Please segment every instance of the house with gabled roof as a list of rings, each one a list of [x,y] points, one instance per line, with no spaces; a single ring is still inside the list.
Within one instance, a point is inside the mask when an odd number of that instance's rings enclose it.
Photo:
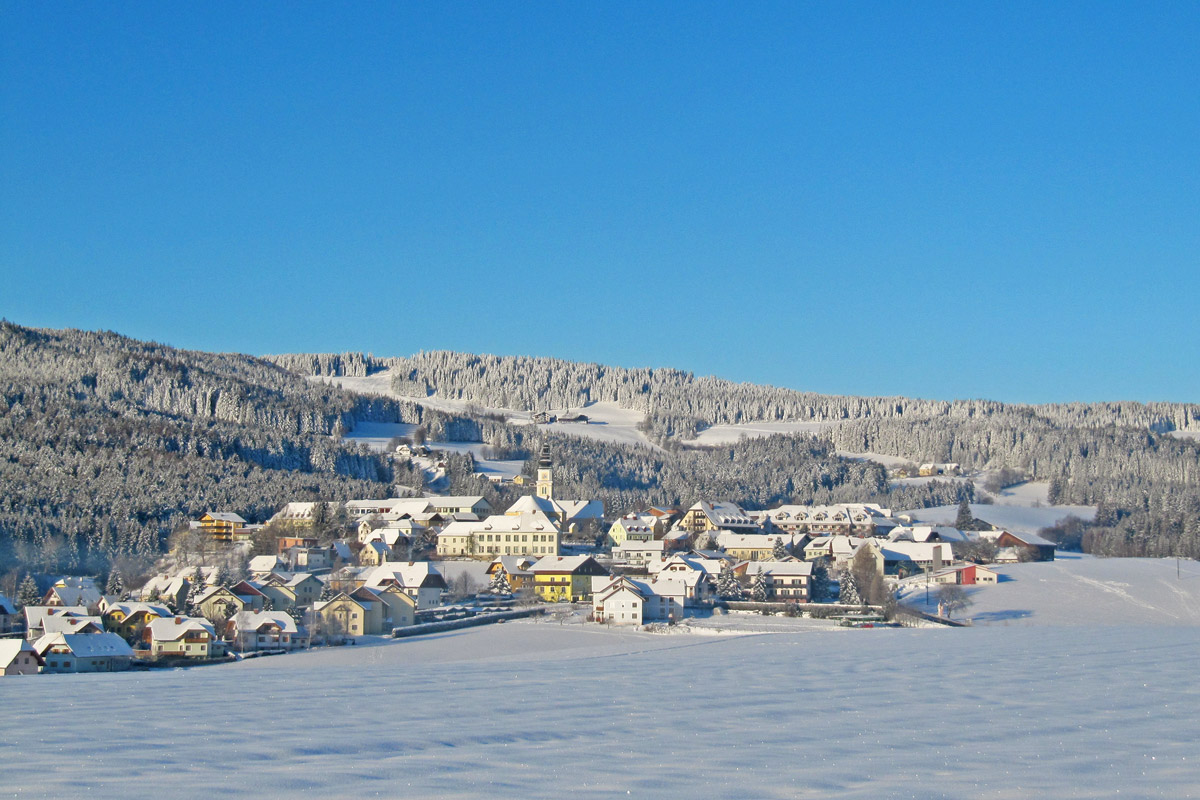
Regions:
[[[502,571],[506,574],[509,586],[515,593],[528,586],[532,588],[534,577],[529,568],[538,560],[531,556],[515,556],[503,555],[495,558],[487,567],[486,574],[493,579],[497,572]]]
[[[151,621],[142,632],[142,640],[154,657],[208,658],[213,654],[214,643],[217,638],[214,627],[205,619],[192,617],[174,616]]]
[[[41,605],[55,607],[75,607],[98,608],[103,598],[101,593],[88,578],[88,585],[73,584],[52,586],[43,597]]]
[[[364,544],[359,553],[358,560],[360,565],[369,566],[377,566],[391,559],[392,553],[391,549],[381,537],[369,540]]]
[[[650,580],[637,579],[626,576],[599,576],[592,579],[593,618],[596,622],[620,625],[638,625],[653,621],[678,621],[683,617],[687,591],[681,582],[671,577],[661,577]]]
[[[269,598],[262,590],[260,582],[249,580],[243,580],[229,587],[229,591],[239,599],[242,604],[239,610],[246,611],[261,611]]]
[[[4,634],[21,631],[22,616],[12,601],[7,597],[0,593],[0,634]]]
[[[760,532],[758,525],[748,512],[731,502],[722,502],[710,503],[706,501],[699,501],[687,510],[678,526],[693,533],[726,530],[743,533],[753,533]]]
[[[747,563],[746,575],[751,578],[760,573],[764,574],[767,590],[767,602],[808,603],[810,598],[810,589],[813,566],[812,562],[791,558],[784,560],[764,560]]]
[[[233,592],[231,588],[215,586],[207,589],[196,598],[195,607],[200,616],[211,621],[225,619],[246,609],[247,604],[245,600]],[[163,617],[173,615],[164,613]]]
[[[59,616],[65,616],[83,619],[91,619],[87,609],[81,606],[65,607],[35,606],[26,606],[23,610],[25,625],[25,637],[32,642],[40,638],[47,632],[46,625],[46,620]],[[54,628],[60,630],[60,626]]]
[[[313,637],[326,642],[339,640],[346,636],[354,637],[364,635],[367,618],[367,610],[357,601],[345,593],[341,592],[329,600],[315,603],[312,609],[314,628]]]
[[[31,642],[21,638],[0,639],[0,675],[4,676],[37,674],[42,668],[44,661]]]
[[[43,672],[59,673],[120,671],[129,669],[134,658],[133,649],[116,633],[96,633],[88,634],[55,632],[43,635],[32,645],[44,661]]]
[[[999,573],[984,566],[968,562],[963,564],[946,568],[934,573],[930,577],[931,582],[939,584],[964,585],[993,585],[999,582]]]
[[[542,599],[548,602],[574,602],[588,600],[591,596],[591,579],[595,576],[608,575],[608,571],[591,556],[586,554],[573,556],[544,556],[528,569],[534,574],[534,591]]]
[[[371,568],[359,576],[363,585],[369,588],[380,588],[395,587],[407,594],[415,600],[417,609],[422,610],[440,605],[442,595],[448,588],[443,575],[429,562],[388,562],[377,567]]]
[[[746,534],[729,531],[720,531],[717,535],[717,547],[740,561],[749,561],[770,560],[774,558],[777,542],[782,542],[789,555],[795,546],[797,537],[802,542],[807,538],[802,535],[796,536],[789,533],[763,534],[758,533]]]
[[[612,555],[614,562],[622,563],[635,567],[643,567],[653,562],[660,562],[665,560],[667,543],[662,540],[652,541],[633,541],[627,540],[622,544],[612,548]]]
[[[241,611],[230,618],[226,624],[226,637],[233,648],[240,652],[249,652],[261,650],[296,650],[308,647],[309,639],[307,629],[286,612],[276,611],[255,612],[251,611]]]
[[[665,531],[664,523],[661,518],[650,514],[635,514],[631,513],[620,518],[613,522],[608,531],[608,539],[613,546],[619,546],[624,544],[628,541],[645,542],[661,539]]]
[[[102,616],[105,629],[118,634],[128,641],[138,641],[142,630],[155,619],[173,616],[172,612],[164,605],[139,602],[119,602],[108,604]]]

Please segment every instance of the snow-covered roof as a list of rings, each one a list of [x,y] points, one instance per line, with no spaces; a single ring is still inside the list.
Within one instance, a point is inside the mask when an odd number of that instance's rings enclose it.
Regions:
[[[424,499],[428,504],[435,508],[465,508],[469,509],[482,501],[486,502],[484,496],[432,496]]]
[[[103,623],[101,618],[96,616],[58,615],[44,617],[41,627],[45,633],[59,632],[64,633],[103,633]]]
[[[268,573],[283,565],[282,561],[278,556],[272,555],[262,555],[253,557],[249,561],[248,568],[251,573]]]
[[[529,512],[540,512],[546,515],[559,515],[560,510],[554,501],[534,495],[525,495],[520,498],[507,509],[506,514],[519,514]]]
[[[811,576],[813,566],[812,562],[791,559],[791,560],[748,562],[746,571],[747,575],[753,575],[762,572],[772,576]]]
[[[102,599],[101,593],[93,587],[56,586],[50,590],[61,602],[62,606],[91,606],[99,604]]]
[[[119,602],[109,604],[105,610],[106,617],[114,611],[120,611],[126,618],[138,612],[144,612],[150,615],[161,617],[171,616],[172,612],[163,605],[143,602]],[[210,594],[221,587],[214,587],[205,594]]]
[[[216,635],[213,626],[207,620],[191,617],[167,617],[153,620],[148,626],[153,641],[175,641],[190,633],[196,633],[207,632],[211,637]]]
[[[446,588],[445,580],[439,571],[429,562],[389,562],[370,569],[363,573],[364,585],[373,588],[393,583],[406,589],[423,588]]]
[[[556,502],[564,518],[567,522],[591,519],[602,519],[604,515],[604,509],[602,501],[596,500],[563,500]]]
[[[64,645],[78,658],[115,657],[125,657],[132,658],[134,654],[132,648],[116,633],[74,634],[57,632],[43,635],[34,644],[34,648],[43,656],[53,646]]]
[[[17,639],[8,638],[4,639],[0,639],[0,669],[7,668],[20,654],[37,655],[37,652],[32,643],[24,639]]]
[[[27,630],[43,629],[45,619],[54,616],[63,616],[88,617],[87,609],[81,606],[63,607],[33,606],[25,606],[24,611]]]
[[[235,523],[236,524],[245,524],[246,520],[236,513],[230,512],[207,512],[206,516],[215,521]]]
[[[18,613],[15,605],[9,598],[2,594],[0,594],[0,614],[9,615],[14,615]]]
[[[548,555],[541,558],[528,569],[534,574],[543,573],[574,573],[590,561],[596,563],[593,557],[586,554],[570,556],[562,556]]]
[[[537,560],[529,556],[519,555],[503,555],[495,557],[488,568],[489,573],[496,564],[500,565],[507,575],[532,575],[528,568]]]
[[[281,611],[262,611],[258,612],[242,611],[230,618],[238,631],[259,630],[266,625],[278,626],[283,633],[299,633],[299,628],[294,618],[290,615]]]

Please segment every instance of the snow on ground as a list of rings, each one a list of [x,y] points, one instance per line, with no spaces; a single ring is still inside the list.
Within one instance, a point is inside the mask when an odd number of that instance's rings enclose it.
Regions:
[[[432,450],[462,453],[471,453],[475,460],[477,473],[487,475],[496,475],[509,480],[522,472],[525,465],[524,460],[498,460],[485,457],[490,450],[488,445],[476,442],[426,442]],[[390,441],[395,437],[411,436],[416,426],[412,424],[398,423],[359,422],[354,430],[344,435],[343,439],[348,443],[365,444],[374,452],[390,452]]]
[[[974,516],[1000,528],[1016,532],[1036,533],[1043,528],[1052,526],[1058,521],[1070,515],[1085,520],[1093,520],[1096,510],[1095,506],[1070,505],[1031,507],[1012,505],[970,504]],[[928,524],[951,525],[956,521],[958,505],[946,505],[900,512],[913,518],[916,522]]]
[[[1056,561],[993,566],[1001,576],[1001,583],[988,586],[965,587],[973,604],[958,616],[970,618],[977,624],[1108,627],[1115,626],[1200,626],[1200,563],[1167,559],[1107,559],[1073,553],[1060,553]],[[931,589],[929,606],[925,604],[925,585],[920,578],[913,578],[906,589],[904,601],[931,612],[936,606],[935,587]]]
[[[1171,431],[1169,435],[1181,439],[1200,440],[1200,431]]]
[[[980,628],[778,633],[749,636],[657,635],[548,621],[499,625],[189,670],[0,679],[2,793],[14,797],[244,796],[289,797],[301,793],[336,797],[443,798],[856,798],[1199,797],[1200,688],[1193,677],[1200,644],[1192,628]]]
[[[838,450],[837,454],[842,457],[854,460],[865,461],[873,461],[881,464],[887,467],[893,467],[913,463],[911,459],[869,452],[856,452],[844,451]]]
[[[819,433],[837,422],[756,422],[749,423],[711,426],[700,432],[696,438],[685,443],[695,445],[722,445],[734,443],[744,436],[750,438],[766,437],[777,434],[802,433]]]

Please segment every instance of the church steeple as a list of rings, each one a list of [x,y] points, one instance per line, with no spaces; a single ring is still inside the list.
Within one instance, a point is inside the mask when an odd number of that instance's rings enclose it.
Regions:
[[[553,492],[552,465],[550,446],[548,443],[543,445],[538,467],[536,487],[536,493],[538,497],[551,500]]]

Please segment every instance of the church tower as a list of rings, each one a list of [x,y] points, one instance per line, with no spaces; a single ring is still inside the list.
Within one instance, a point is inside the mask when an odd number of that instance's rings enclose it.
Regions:
[[[548,443],[543,446],[538,466],[536,486],[536,495],[540,498],[551,500],[553,492],[552,465],[550,451],[550,446]]]

